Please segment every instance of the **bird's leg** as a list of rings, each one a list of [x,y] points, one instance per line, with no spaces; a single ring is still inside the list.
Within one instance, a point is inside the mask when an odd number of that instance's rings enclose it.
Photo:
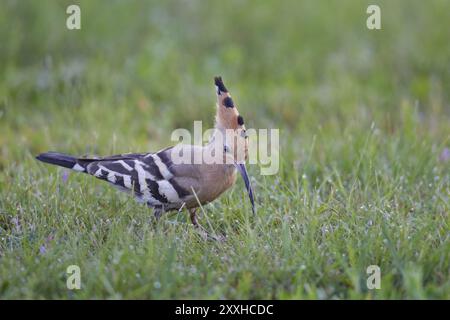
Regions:
[[[190,216],[191,221],[194,226],[198,231],[201,236],[206,240],[210,240],[223,241],[224,239],[223,237],[219,237],[212,235],[208,232],[207,232],[205,228],[198,223],[197,215],[196,214],[197,208],[190,208],[192,209],[188,209]]]
[[[159,220],[162,214],[162,210],[158,209],[155,209],[154,211],[154,215],[157,221]]]
[[[190,214],[190,218],[193,225],[197,228],[200,226],[198,222],[196,214],[197,208],[190,208],[192,209],[188,209],[188,210]]]
[[[202,227],[200,223],[198,223],[197,216],[196,211],[197,213],[197,208],[190,208],[192,209],[188,209],[190,218],[192,223],[197,230],[200,230],[206,233],[206,232],[205,228]]]
[[[164,208],[162,207],[156,206],[158,207],[151,206],[148,202],[147,205],[152,208],[153,208],[154,218],[155,216],[156,222],[158,222],[164,212]]]

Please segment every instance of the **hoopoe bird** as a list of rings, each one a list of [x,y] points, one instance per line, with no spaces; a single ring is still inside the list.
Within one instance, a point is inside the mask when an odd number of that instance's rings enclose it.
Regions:
[[[248,157],[248,139],[243,118],[239,113],[235,104],[223,82],[221,77],[214,77],[217,97],[215,128],[211,138],[206,145],[179,145],[166,148],[157,152],[141,153],[130,153],[97,158],[76,157],[56,152],[50,152],[39,154],[36,158],[43,162],[71,169],[75,171],[85,173],[108,182],[124,191],[132,192],[138,201],[146,203],[149,207],[153,208],[155,217],[159,218],[164,212],[186,208],[189,212],[191,221],[195,227],[203,229],[198,222],[196,213],[199,206],[215,200],[235,183],[237,171],[242,175],[251,203],[254,214],[254,200],[253,193],[245,163]]]

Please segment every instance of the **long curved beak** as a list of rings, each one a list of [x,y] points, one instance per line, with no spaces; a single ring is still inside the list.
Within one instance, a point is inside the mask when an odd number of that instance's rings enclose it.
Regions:
[[[245,163],[236,163],[235,161],[235,166],[240,173],[244,181],[249,197],[252,207],[252,211],[254,215],[255,213],[255,206],[253,192],[251,184],[249,178],[246,168]]]

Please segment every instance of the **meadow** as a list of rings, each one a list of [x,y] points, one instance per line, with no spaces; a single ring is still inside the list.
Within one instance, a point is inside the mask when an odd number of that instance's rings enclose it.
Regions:
[[[25,1],[4,0],[0,14],[0,299],[429,299],[450,299],[450,202],[450,1],[295,1],[74,1]],[[191,226],[187,213],[169,213],[156,223],[150,210],[100,180],[37,162],[34,156],[49,149],[76,155],[105,155],[128,152],[155,151],[174,143],[169,136],[176,127],[192,130],[195,119],[213,125],[215,105],[213,77],[221,74],[249,128],[272,128],[280,130],[280,169],[276,175],[262,176],[257,164],[249,167],[257,202],[257,214],[253,217],[242,180],[218,200],[205,206],[200,220],[209,231],[227,235],[226,242],[204,241]],[[66,7],[71,4],[81,5],[81,30],[66,29]],[[371,3],[381,7],[382,30],[368,30],[366,8]],[[381,289],[370,290],[366,285],[367,266],[378,265],[381,271]],[[66,268],[77,264],[81,271],[81,290],[68,290]]]

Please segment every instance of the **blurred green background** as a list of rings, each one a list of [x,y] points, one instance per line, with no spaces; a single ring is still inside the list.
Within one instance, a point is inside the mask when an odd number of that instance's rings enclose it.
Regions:
[[[372,264],[367,252],[374,252],[376,262],[385,264],[386,283],[379,297],[448,297],[449,239],[448,230],[449,192],[450,82],[450,1],[236,1],[58,1],[2,0],[0,14],[0,193],[1,204],[0,293],[5,297],[67,297],[63,282],[45,280],[46,269],[56,268],[63,279],[64,271],[55,261],[69,261],[73,257],[62,254],[69,247],[94,270],[98,270],[97,259],[107,266],[116,249],[137,258],[134,268],[149,267],[148,278],[122,285],[120,273],[92,279],[90,289],[74,297],[311,298],[372,298],[375,293],[360,288],[367,264]],[[192,259],[204,255],[216,270],[212,278],[224,280],[219,284],[194,274],[187,284],[177,278],[168,290],[159,292],[160,272],[133,255],[130,245],[138,246],[136,238],[120,236],[130,221],[117,222],[117,237],[106,227],[102,248],[81,249],[73,242],[77,237],[90,244],[84,228],[78,233],[60,230],[59,212],[72,212],[64,221],[84,220],[80,210],[96,211],[84,222],[89,226],[106,217],[115,220],[117,208],[105,209],[116,193],[102,190],[103,184],[72,175],[59,202],[59,170],[37,164],[33,157],[40,152],[55,150],[68,153],[105,155],[133,151],[154,151],[171,144],[170,133],[177,127],[192,129],[194,119],[213,125],[215,96],[212,78],[221,74],[249,128],[280,128],[281,162],[279,175],[259,178],[257,168],[251,167],[260,208],[260,221],[270,221],[259,229],[265,236],[252,238],[242,203],[242,187],[206,209],[226,216],[212,221],[226,230],[236,220],[243,224],[236,241],[267,255],[256,258],[250,251],[240,252],[230,241],[227,248],[231,254],[226,263],[236,266],[235,271],[225,268],[212,251],[205,254],[205,244],[193,246],[190,258],[180,253],[178,263],[188,269],[201,263]],[[181,233],[179,225],[166,234],[157,234],[145,239],[162,246],[142,259],[165,254],[163,249]],[[73,3],[81,6],[81,30],[66,29],[66,7]],[[378,4],[381,8],[382,30],[366,29],[367,5]],[[55,239],[53,255],[33,260],[49,235]],[[126,211],[138,212],[134,218],[148,216],[148,209],[126,202]],[[343,227],[330,238],[322,239],[324,226],[337,225]],[[364,230],[369,220],[378,227],[374,242]],[[143,282],[152,286],[151,290],[138,291]],[[387,226],[385,212],[389,212],[396,208]],[[19,231],[12,221],[22,221]],[[277,229],[290,235],[282,238]],[[292,235],[288,223],[296,227]]]
[[[177,127],[192,127],[193,120],[211,121],[214,104],[211,78],[215,75],[222,75],[230,87],[250,127],[278,127],[300,139],[306,139],[320,126],[335,131],[369,129],[373,120],[384,130],[395,132],[402,113],[402,103],[411,104],[432,129],[448,119],[450,86],[449,1],[377,1],[382,11],[382,31],[371,31],[366,28],[366,9],[370,1],[216,1],[84,1],[3,1],[0,15],[1,123],[1,145],[2,159],[20,159],[22,155],[11,155],[8,140],[20,141],[22,147],[35,153],[42,150],[42,144],[55,148],[67,143],[73,151],[84,152],[86,147],[99,148],[98,152],[109,152],[112,145],[97,145],[115,135],[116,147],[133,149],[168,143],[167,131]],[[70,31],[65,27],[67,6],[74,3],[81,6],[82,30]]]

